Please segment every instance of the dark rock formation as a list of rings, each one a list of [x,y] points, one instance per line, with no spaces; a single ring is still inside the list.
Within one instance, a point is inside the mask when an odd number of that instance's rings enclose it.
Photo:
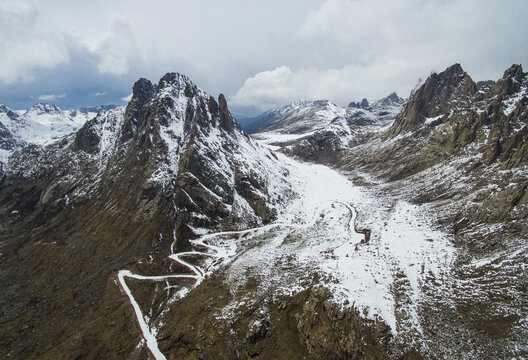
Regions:
[[[229,111],[227,107],[227,103],[224,95],[220,93],[218,101],[219,102],[220,122],[220,127],[221,127],[228,132],[233,132],[236,123]]]
[[[354,108],[369,109],[370,107],[370,105],[367,99],[365,98],[363,98],[361,102],[352,102],[347,106],[350,108]]]
[[[388,134],[389,137],[394,137],[400,134],[414,130],[425,122],[425,118],[431,118],[448,113],[453,108],[467,102],[470,97],[477,91],[477,86],[469,76],[463,70],[459,63],[448,68],[443,72],[439,74],[433,73],[427,80],[414,94],[404,108],[402,112],[396,119]]]
[[[6,127],[1,123],[0,124],[0,149],[9,150],[14,150],[21,147],[21,146],[20,142],[16,140]]]
[[[94,129],[93,124],[97,119],[91,120],[93,121],[88,122],[75,134],[75,138],[74,147],[77,150],[81,150],[86,152],[92,154],[99,150],[100,139],[97,133]]]
[[[133,89],[132,98],[127,106],[124,125],[121,137],[121,142],[125,142],[131,139],[137,130],[138,124],[138,119],[141,118],[141,111],[146,104],[154,97],[156,91],[154,85],[147,79],[141,78],[134,84]]]

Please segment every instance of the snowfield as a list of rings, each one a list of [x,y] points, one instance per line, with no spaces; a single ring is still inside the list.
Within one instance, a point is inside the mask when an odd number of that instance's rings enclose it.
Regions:
[[[269,279],[268,287],[279,294],[292,293],[292,289],[304,290],[302,278],[316,270],[329,280],[325,285],[331,289],[336,302],[346,306],[355,306],[371,319],[380,318],[387,323],[396,335],[403,324],[398,324],[395,315],[396,301],[393,294],[395,279],[405,277],[409,282],[408,296],[412,300],[407,306],[406,312],[411,316],[405,326],[411,325],[420,332],[420,321],[418,311],[423,284],[432,276],[439,281],[448,275],[455,253],[450,236],[434,229],[427,219],[431,218],[417,206],[397,199],[379,199],[365,189],[353,184],[343,175],[325,166],[298,162],[278,154],[287,166],[296,191],[300,196],[281,211],[277,224],[285,224],[264,235],[255,234],[253,239],[246,238],[237,245],[237,257],[229,265],[230,280],[239,287],[248,273]],[[356,219],[358,210],[368,221],[368,227]],[[366,241],[365,235],[359,231],[367,228],[371,231],[370,241]]]
[[[421,333],[419,308],[424,292],[424,285],[432,281],[446,282],[456,253],[449,235],[433,228],[427,219],[432,217],[418,206],[396,199],[380,198],[364,188],[354,185],[343,175],[325,166],[298,162],[277,152],[280,161],[290,172],[289,178],[297,197],[277,208],[279,219],[268,225],[248,230],[209,233],[204,229],[196,229],[202,236],[192,243],[198,250],[187,253],[174,254],[169,257],[190,269],[192,274],[145,277],[122,270],[119,274],[119,282],[131,301],[148,346],[157,359],[164,359],[155,341],[161,319],[148,325],[142,312],[125,282],[125,278],[156,281],[179,277],[194,278],[196,287],[207,275],[222,267],[227,271],[227,280],[234,291],[243,286],[248,277],[254,276],[262,281],[254,297],[235,300],[217,314],[218,319],[232,319],[238,307],[253,301],[258,301],[259,294],[292,295],[307,288],[314,273],[318,273],[324,280],[324,285],[332,291],[335,302],[343,307],[355,306],[366,318],[382,320],[389,325],[394,335],[403,332]],[[203,260],[197,266],[181,259],[187,255],[202,255]],[[409,301],[401,301],[394,296],[402,290]],[[171,303],[188,292],[175,294]],[[364,230],[370,230],[370,236],[366,236]]]

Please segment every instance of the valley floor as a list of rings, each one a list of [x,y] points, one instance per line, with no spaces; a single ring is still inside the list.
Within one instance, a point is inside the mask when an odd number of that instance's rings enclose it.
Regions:
[[[192,274],[152,276],[141,276],[122,269],[119,275],[120,283],[130,300],[149,348],[157,360],[165,358],[159,349],[155,339],[159,327],[163,326],[162,316],[149,322],[147,309],[141,310],[126,282],[126,278],[144,281],[167,281],[166,289],[170,288],[168,280],[174,282],[175,278],[195,278],[194,288],[207,276],[222,268],[226,271],[226,278],[232,293],[244,287],[249,276],[261,279],[255,294],[232,302],[217,311],[216,318],[227,321],[236,316],[239,307],[266,297],[292,296],[313,285],[314,273],[322,278],[321,284],[333,293],[333,301],[343,309],[353,307],[362,313],[366,319],[385,321],[395,338],[407,342],[423,336],[420,308],[426,285],[432,282],[447,284],[455,252],[449,235],[434,227],[431,214],[426,214],[420,207],[398,199],[378,196],[365,188],[355,185],[340,173],[325,166],[299,162],[277,153],[290,172],[290,177],[297,196],[279,210],[278,219],[272,224],[253,229],[211,234],[203,230],[202,236],[192,244],[198,250],[169,256],[186,267]],[[167,306],[188,294],[187,290],[172,293]],[[437,287],[436,292],[449,291]],[[418,346],[428,346],[425,341]]]

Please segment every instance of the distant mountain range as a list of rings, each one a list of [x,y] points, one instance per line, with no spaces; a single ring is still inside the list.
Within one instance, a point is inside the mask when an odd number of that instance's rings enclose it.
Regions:
[[[25,111],[16,111],[11,109],[4,105],[0,105],[0,162],[5,163],[8,157],[13,151],[18,150],[30,144],[47,144],[60,138],[77,130],[88,120],[96,116],[99,111],[104,110],[108,110],[117,107],[112,105],[107,106],[91,107],[82,108],[77,110],[62,110],[58,106],[51,104],[37,103]]]
[[[369,104],[368,99],[363,99],[361,103],[350,103],[347,108],[342,108],[326,100],[311,101],[299,100],[285,107],[268,111],[256,117],[248,117],[237,119],[244,130],[250,133],[266,132],[270,131],[277,130],[294,134],[303,133],[322,129],[331,123],[331,121],[337,118],[344,118],[350,121],[355,121],[351,118],[357,117],[357,122],[363,121],[371,124],[377,122],[390,121],[396,116],[405,101],[394,92],[387,97]]]

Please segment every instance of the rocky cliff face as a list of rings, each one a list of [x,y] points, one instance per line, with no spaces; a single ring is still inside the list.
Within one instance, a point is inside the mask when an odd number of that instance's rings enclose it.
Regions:
[[[503,169],[521,166],[525,151],[523,142],[526,120],[526,75],[518,64],[511,67],[497,83],[489,83],[478,89],[471,79],[457,63],[439,74],[433,74],[415,93],[395,120],[394,123],[378,144],[379,149],[372,156],[372,161],[379,164],[392,162],[391,173],[385,174],[395,180],[416,173],[453,157],[477,151],[479,159],[488,166],[499,161]]]
[[[472,96],[477,90],[476,84],[473,81],[463,70],[460,64],[455,64],[439,74],[433,73],[427,80],[414,94],[395,121],[388,135],[393,137],[399,134],[414,130],[421,125],[428,119],[449,113],[452,109],[456,108],[469,107],[469,101]]]
[[[63,354],[73,357],[121,358],[135,349],[138,327],[114,280],[118,270],[143,263],[152,264],[145,272],[165,273],[173,266],[166,255],[189,248],[189,240],[197,237],[197,228],[228,229],[259,225],[274,220],[281,199],[276,196],[287,192],[286,172],[269,150],[260,147],[241,130],[230,114],[223,96],[217,101],[209,97],[184,75],[169,73],[155,85],[143,78],[134,85],[132,99],[127,107],[101,111],[77,132],[47,146],[33,145],[13,154],[0,183],[1,281],[0,315],[2,324],[0,350],[4,356],[23,357],[56,358]]]

